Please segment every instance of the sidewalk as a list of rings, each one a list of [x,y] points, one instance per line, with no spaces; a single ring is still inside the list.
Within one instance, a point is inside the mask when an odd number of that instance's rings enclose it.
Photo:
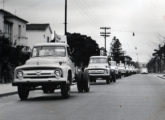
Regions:
[[[7,84],[0,84],[0,97],[6,96],[10,95],[17,94],[17,87],[11,85],[13,84],[9,83]]]
[[[155,73],[156,76],[160,78],[165,79],[165,73],[156,73],[158,74]]]

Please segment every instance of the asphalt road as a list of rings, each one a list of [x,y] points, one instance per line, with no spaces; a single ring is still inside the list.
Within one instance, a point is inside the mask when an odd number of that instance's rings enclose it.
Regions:
[[[72,88],[71,98],[67,99],[61,99],[60,93],[50,94],[43,94],[42,91],[34,91],[30,92],[29,100],[25,101],[20,101],[17,95],[14,95],[6,97],[0,98],[0,120],[165,120],[165,80],[164,80],[153,75],[144,75],[138,74],[140,75],[135,75],[128,77],[120,79],[115,83],[109,85],[105,84],[105,81],[100,81],[97,83],[91,85],[91,93],[77,93],[76,88]]]

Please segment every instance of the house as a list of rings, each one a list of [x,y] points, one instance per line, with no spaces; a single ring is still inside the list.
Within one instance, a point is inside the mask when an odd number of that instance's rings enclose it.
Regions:
[[[27,31],[28,43],[27,45],[31,47],[29,48],[32,48],[34,44],[39,43],[50,42],[52,38],[52,32],[51,28],[49,24],[27,24],[26,29]]]
[[[29,23],[25,20],[5,10],[1,9],[0,10],[0,35],[5,37],[9,39],[11,42],[13,46],[20,45],[25,45],[27,44],[26,29],[26,24]]]

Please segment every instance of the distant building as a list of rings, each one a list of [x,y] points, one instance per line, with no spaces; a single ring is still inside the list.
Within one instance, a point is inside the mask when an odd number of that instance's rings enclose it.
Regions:
[[[130,64],[132,60],[133,59],[129,56],[124,56],[125,65],[126,64]]]
[[[2,35],[7,38],[11,41],[13,46],[20,45],[25,45],[27,44],[26,29],[26,24],[29,23],[25,20],[5,10],[1,9],[0,10],[0,33],[1,37]]]
[[[139,62],[139,67],[141,68],[145,68],[146,67],[146,63],[142,62]]]
[[[31,47],[29,48],[32,48],[34,44],[39,43],[50,42],[52,37],[52,32],[51,28],[49,24],[27,24],[26,28],[28,40],[28,44],[27,45]]]

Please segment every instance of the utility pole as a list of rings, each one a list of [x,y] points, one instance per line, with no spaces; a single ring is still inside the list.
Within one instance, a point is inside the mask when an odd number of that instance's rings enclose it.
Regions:
[[[139,60],[138,56],[138,52],[137,47],[135,47],[137,59],[137,64]]]
[[[105,40],[105,53],[106,51],[106,39],[108,36],[109,38],[111,33],[106,31],[111,28],[109,27],[101,27],[99,28],[104,30],[104,32],[100,32],[100,36],[103,36]]]
[[[64,29],[65,29],[64,34],[67,35],[67,0],[65,0],[65,19],[64,26],[65,24]]]

